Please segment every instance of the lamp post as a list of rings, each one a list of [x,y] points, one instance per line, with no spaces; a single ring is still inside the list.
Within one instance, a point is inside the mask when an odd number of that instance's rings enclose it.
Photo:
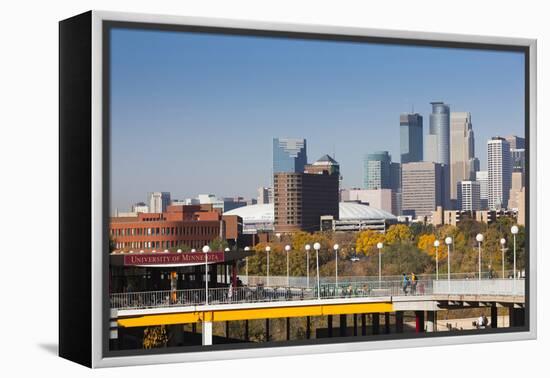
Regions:
[[[378,252],[379,274],[379,289],[381,285],[381,251],[383,247],[383,243],[382,242],[378,242],[377,244]]]
[[[440,244],[439,240],[435,240],[434,243],[435,250],[436,268],[436,279],[437,281],[439,276],[438,267],[438,249],[440,245]]]
[[[319,267],[319,251],[321,247],[320,243],[316,242],[313,246],[316,252],[316,266],[317,282],[318,298],[320,301],[320,286]]]
[[[206,246],[203,246],[202,250],[205,255],[205,304],[208,305],[208,253],[210,250],[209,246],[205,245]]]
[[[484,236],[480,233],[479,232],[476,236],[476,239],[478,243],[478,280],[481,280],[481,273],[482,269],[481,260],[481,243],[483,242],[484,238]]]
[[[290,287],[289,274],[289,253],[291,249],[291,247],[290,245],[286,245],[285,248],[286,254],[287,272],[287,287]]]
[[[454,240],[449,236],[445,238],[445,242],[447,246],[448,251],[447,262],[447,266],[448,274],[447,272],[448,279],[448,283],[449,295],[450,293],[451,284],[450,279],[450,246]]]
[[[249,285],[248,276],[248,254],[245,258],[245,272],[247,285]],[[244,251],[248,253],[250,251],[250,247],[246,246],[244,249]]]
[[[338,284],[338,252],[339,246],[338,244],[334,244],[333,248],[335,252],[335,282],[336,288]],[[338,290],[337,288],[335,289]]]
[[[506,278],[505,277],[505,266],[504,262],[505,256],[506,246],[505,248],[506,243],[506,239],[505,238],[501,238],[500,240],[501,248],[501,253],[502,271],[502,279]]]
[[[267,261],[266,278],[266,286],[269,287],[269,253],[271,249],[270,246],[266,246],[265,249],[267,256]]]
[[[309,290],[309,252],[311,248],[312,247],[308,244],[305,245],[306,255],[306,285]]]
[[[516,275],[517,277],[516,270],[516,235],[518,234],[519,230],[518,226],[516,225],[515,225],[511,227],[511,232],[513,235],[514,242],[513,255],[513,269],[514,281],[513,288],[515,294],[516,286]]]

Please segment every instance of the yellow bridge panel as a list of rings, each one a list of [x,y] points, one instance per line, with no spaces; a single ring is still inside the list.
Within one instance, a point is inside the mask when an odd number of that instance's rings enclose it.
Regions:
[[[206,311],[184,313],[162,314],[123,318],[118,319],[118,325],[121,327],[140,327],[160,325],[168,325],[194,323],[205,321],[211,321],[215,322],[245,320],[296,317],[317,316],[347,314],[370,313],[393,312],[393,305],[390,303],[354,303],[350,304],[310,305],[304,306],[282,307],[250,309],[220,310]]]

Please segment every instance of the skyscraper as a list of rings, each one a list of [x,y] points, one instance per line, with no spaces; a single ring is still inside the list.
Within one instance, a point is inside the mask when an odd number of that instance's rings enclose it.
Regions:
[[[166,212],[167,206],[169,206],[171,201],[171,197],[170,192],[151,192],[148,194],[149,204],[149,213],[161,213]]]
[[[510,148],[512,169],[513,172],[521,172],[525,177],[525,149],[522,149]]]
[[[423,160],[423,119],[421,115],[417,113],[404,113],[400,115],[400,145],[401,163],[405,163],[421,161]]]
[[[439,206],[447,207],[449,194],[448,183],[449,181],[443,165],[431,162],[415,162],[411,163],[402,164],[402,214],[417,217],[431,216],[433,211]]]
[[[488,150],[488,206],[490,210],[496,210],[507,207],[508,203],[510,187],[511,187],[511,177],[512,169],[511,165],[510,146],[507,140],[501,137],[493,137],[487,142]]]
[[[260,187],[259,189],[258,187],[258,192],[257,203],[260,204],[266,204],[273,203],[273,188],[264,187]]]
[[[470,211],[475,211],[481,209],[480,196],[480,186],[479,182],[475,181],[461,181],[457,183],[457,201],[459,210]]]
[[[517,210],[519,207],[519,197],[524,186],[523,183],[524,181],[522,172],[512,172],[511,186],[510,191],[508,204],[507,208]]]
[[[325,155],[311,165],[306,165],[303,173],[274,173],[274,225],[276,231],[285,232],[292,232],[301,230],[311,232],[320,230],[320,217],[324,215],[331,215],[335,219],[339,219],[339,164],[329,156]]]
[[[387,151],[377,151],[377,152],[366,154],[364,162],[364,189],[391,189],[391,157]]]
[[[279,173],[283,172],[294,173],[302,173],[307,162],[306,139],[284,138],[273,138],[273,173]]]
[[[450,116],[450,197],[452,201],[457,200],[457,195],[458,183],[462,181],[468,181],[475,180],[475,173],[479,168],[479,162],[475,159],[474,146],[474,133],[472,128],[471,117],[470,113],[466,112],[452,112]]]
[[[505,137],[509,144],[511,149],[525,149],[525,138],[516,136],[515,135],[512,135]]]
[[[448,166],[450,162],[450,106],[442,102],[432,102],[432,112],[430,115],[430,119],[429,132],[426,139],[425,152],[424,160],[430,162],[434,162],[447,165]]]
[[[482,210],[484,210],[488,209],[488,171],[477,171],[476,174],[476,181],[479,183],[480,187],[480,205]]]

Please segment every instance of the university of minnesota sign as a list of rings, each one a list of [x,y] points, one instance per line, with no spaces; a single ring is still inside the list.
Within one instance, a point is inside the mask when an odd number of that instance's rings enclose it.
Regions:
[[[161,265],[172,265],[176,264],[181,265],[187,265],[185,264],[193,265],[201,263],[205,263],[205,254],[201,252],[197,252],[193,253],[167,253],[145,254],[128,254],[124,256],[124,266],[138,266]],[[224,262],[224,252],[210,252],[208,255],[208,263]]]

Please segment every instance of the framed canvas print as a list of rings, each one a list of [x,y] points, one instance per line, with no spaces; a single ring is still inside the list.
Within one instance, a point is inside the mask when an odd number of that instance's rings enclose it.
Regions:
[[[60,22],[60,262],[59,353],[63,357],[93,368],[113,366],[528,339],[536,337],[536,40],[199,18],[91,11]]]

